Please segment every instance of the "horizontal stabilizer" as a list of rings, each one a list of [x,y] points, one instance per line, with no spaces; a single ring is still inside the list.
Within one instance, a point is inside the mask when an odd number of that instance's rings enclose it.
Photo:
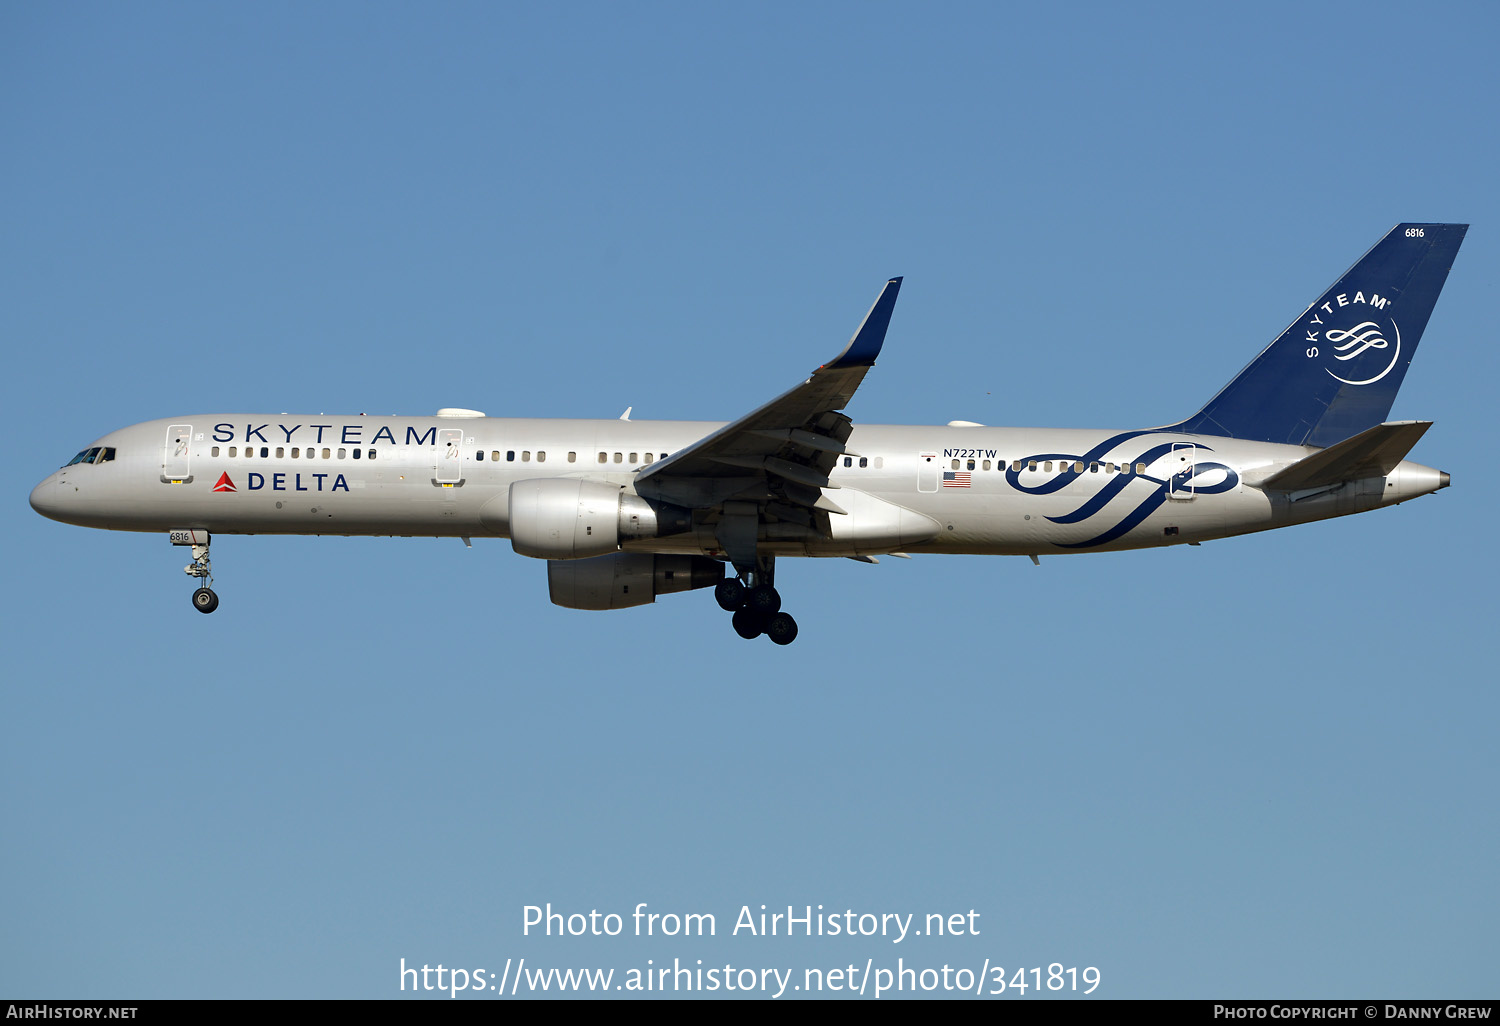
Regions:
[[[1405,421],[1379,424],[1303,459],[1274,474],[1262,483],[1263,490],[1291,491],[1337,484],[1344,481],[1386,476],[1399,464],[1431,425],[1431,421]]]

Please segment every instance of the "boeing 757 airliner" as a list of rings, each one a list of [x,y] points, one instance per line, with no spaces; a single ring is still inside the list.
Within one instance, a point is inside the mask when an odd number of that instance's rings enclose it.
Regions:
[[[124,427],[93,442],[31,492],[31,505],[52,520],[104,529],[157,532],[192,551],[193,606],[206,614],[218,607],[208,555],[213,534],[389,535],[509,538],[516,553],[546,561],[551,602],[575,609],[616,609],[654,602],[658,595],[709,587],[741,636],[789,644],[798,632],[774,584],[778,556],[847,557],[868,562],[883,554],[951,553],[1038,556],[1190,544],[1389,506],[1448,486],[1450,475],[1404,459],[1432,422],[1386,420],[1468,225],[1398,224],[1196,414],[1166,426],[1125,430],[991,428],[963,421],[939,426],[857,425],[843,412],[881,351],[902,279],[890,279],[844,350],[791,390],[730,423],[614,420],[506,419],[454,408],[426,417],[191,414]]]

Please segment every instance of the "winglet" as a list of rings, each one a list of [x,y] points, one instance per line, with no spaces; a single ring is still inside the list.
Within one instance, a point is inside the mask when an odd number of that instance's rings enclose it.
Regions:
[[[823,366],[830,369],[873,365],[881,350],[903,278],[895,277],[888,281],[847,346],[838,356]]]

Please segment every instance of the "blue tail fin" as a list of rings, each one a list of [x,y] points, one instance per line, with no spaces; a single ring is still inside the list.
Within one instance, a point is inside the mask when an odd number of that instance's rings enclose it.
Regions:
[[[1271,442],[1329,446],[1385,421],[1468,227],[1462,224],[1398,224],[1299,317],[1293,324],[1194,416],[1174,426],[1174,430]]]

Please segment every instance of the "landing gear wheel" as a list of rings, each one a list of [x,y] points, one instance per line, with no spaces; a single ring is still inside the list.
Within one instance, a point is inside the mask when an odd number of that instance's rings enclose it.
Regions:
[[[218,607],[219,599],[215,592],[205,587],[193,591],[192,602],[195,608],[202,613],[211,613]]]
[[[766,635],[777,645],[788,645],[796,638],[798,631],[797,623],[788,613],[779,612],[770,618],[766,625],[765,630]]]
[[[745,608],[768,618],[779,612],[781,605],[781,598],[774,587],[767,585],[758,585],[750,590],[746,598]]]
[[[747,590],[739,580],[730,577],[720,582],[715,588],[715,599],[722,609],[729,611],[736,611],[744,607]]]
[[[737,634],[747,640],[756,638],[766,631],[766,619],[748,609],[740,609],[733,614],[732,625]]]

